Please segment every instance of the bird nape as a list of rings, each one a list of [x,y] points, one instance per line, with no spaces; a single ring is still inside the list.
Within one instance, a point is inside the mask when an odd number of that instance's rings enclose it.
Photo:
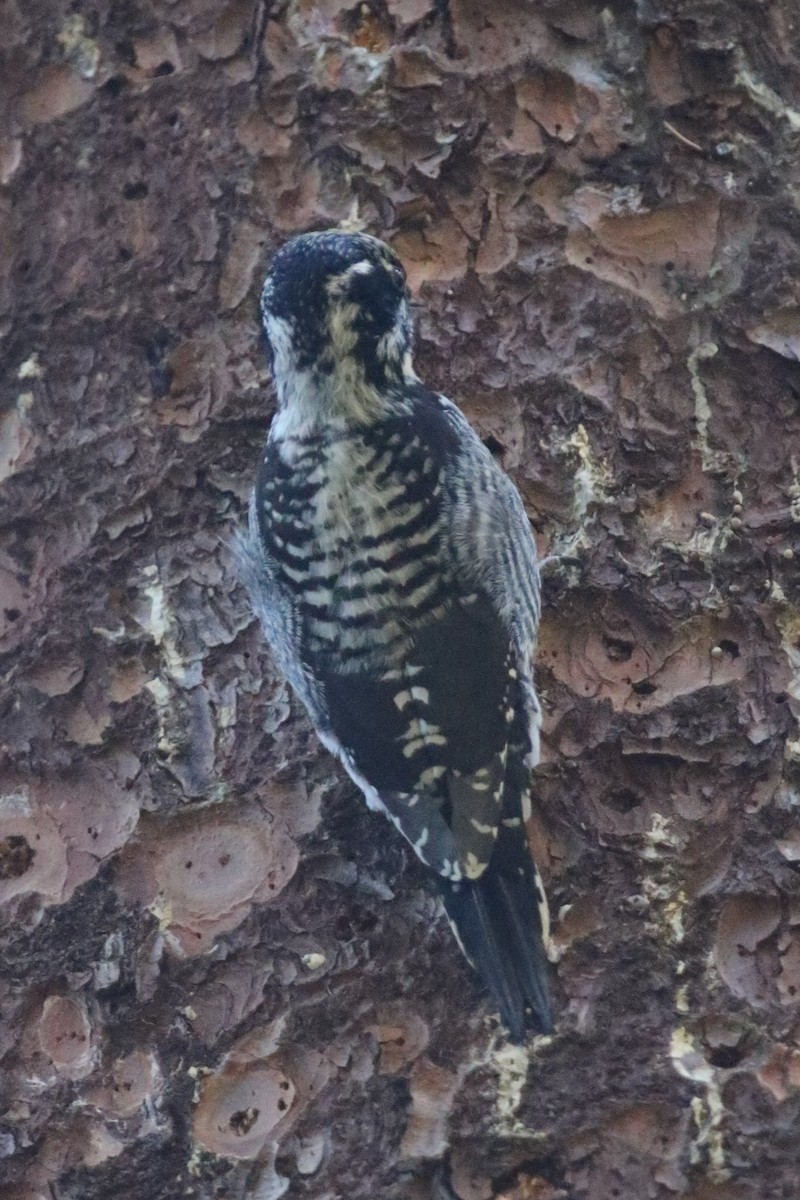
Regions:
[[[330,231],[296,236],[277,252],[262,291],[261,309],[278,401],[251,500],[249,528],[236,542],[240,572],[277,663],[305,706],[321,740],[341,761],[372,807],[386,813],[439,881],[446,910],[464,952],[483,978],[512,1039],[552,1028],[547,983],[548,916],[544,890],[526,840],[531,767],[538,761],[541,714],[531,672],[541,605],[535,543],[519,494],[453,403],[425,388],[413,370],[410,299],[402,265],[387,245],[365,234]]]

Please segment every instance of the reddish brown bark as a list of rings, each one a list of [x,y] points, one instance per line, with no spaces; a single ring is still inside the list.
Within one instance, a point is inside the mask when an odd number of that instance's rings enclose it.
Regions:
[[[131,4],[4,0],[0,12],[6,114],[0,139],[0,322],[4,368],[0,418],[0,900],[3,906],[0,1049],[0,1193],[4,1200],[441,1196],[443,1170],[460,1200],[759,1200],[796,1196],[800,1102],[800,907],[796,896],[800,770],[800,299],[800,25],[794,0],[665,0],[642,3],[387,0],[370,5],[146,0]],[[555,1035],[521,1055],[492,1044],[485,1000],[454,945],[423,875],[386,823],[365,811],[277,677],[234,577],[225,538],[240,520],[273,404],[257,332],[255,297],[268,254],[291,232],[346,222],[386,237],[403,257],[420,300],[418,370],[458,401],[520,486],[544,550],[565,556],[548,570],[539,672],[547,725],[533,837],[556,915]]]

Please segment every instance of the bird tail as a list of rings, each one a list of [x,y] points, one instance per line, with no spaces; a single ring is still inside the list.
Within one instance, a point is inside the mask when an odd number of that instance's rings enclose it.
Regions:
[[[455,884],[443,882],[445,908],[465,953],[486,984],[513,1041],[521,1044],[529,1028],[545,1034],[553,1029],[547,982],[548,962],[545,950],[546,926],[546,902],[537,870],[528,858],[527,868],[513,874],[502,873],[491,864],[480,878]]]

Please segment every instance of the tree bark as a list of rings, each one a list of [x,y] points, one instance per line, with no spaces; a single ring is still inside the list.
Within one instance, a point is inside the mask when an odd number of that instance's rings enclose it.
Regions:
[[[0,130],[0,482],[0,900],[2,904],[0,1190],[3,1200],[234,1198],[536,1200],[753,1200],[796,1196],[800,1155],[800,903],[798,899],[800,772],[800,21],[794,0],[655,0],[604,7],[577,0],[379,0],[373,5],[236,0],[4,1],[0,7],[5,117]],[[277,676],[233,571],[227,539],[242,517],[274,403],[258,333],[256,297],[269,255],[292,232],[342,224],[386,237],[404,260],[419,301],[417,371],[458,402],[520,488],[548,563],[538,669],[546,729],[531,836],[554,910],[554,1036],[508,1048],[415,860],[383,818],[368,813]]]

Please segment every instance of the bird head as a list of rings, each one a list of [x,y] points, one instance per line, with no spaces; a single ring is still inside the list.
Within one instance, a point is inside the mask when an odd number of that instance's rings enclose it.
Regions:
[[[404,268],[390,247],[371,235],[333,231],[299,235],[288,242],[276,253],[262,291],[261,310],[280,406],[332,409],[347,417],[389,402],[393,393],[415,379],[411,363],[412,330],[409,295]]]

